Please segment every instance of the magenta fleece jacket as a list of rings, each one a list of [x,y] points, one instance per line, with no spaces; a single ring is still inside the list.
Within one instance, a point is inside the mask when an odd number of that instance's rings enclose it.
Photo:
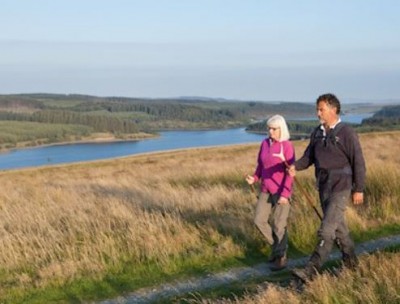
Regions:
[[[283,197],[290,198],[292,193],[293,178],[287,173],[285,164],[282,159],[274,154],[280,154],[282,150],[286,162],[290,165],[294,163],[295,159],[295,154],[293,146],[290,141],[286,141],[276,142],[266,138],[261,144],[258,156],[258,164],[254,174],[255,182],[259,181],[261,178],[261,192],[267,192],[273,194],[278,194]]]

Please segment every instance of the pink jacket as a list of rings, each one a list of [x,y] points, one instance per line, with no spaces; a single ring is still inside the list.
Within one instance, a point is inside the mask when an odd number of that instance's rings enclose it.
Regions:
[[[286,161],[290,166],[295,160],[295,152],[292,143],[289,141],[276,142],[266,138],[261,144],[261,145],[258,157],[258,165],[254,174],[255,182],[261,179],[261,192],[267,192],[273,194],[277,194],[286,198],[290,198],[292,191],[293,178],[286,172],[286,166],[280,157],[276,156],[282,152]]]

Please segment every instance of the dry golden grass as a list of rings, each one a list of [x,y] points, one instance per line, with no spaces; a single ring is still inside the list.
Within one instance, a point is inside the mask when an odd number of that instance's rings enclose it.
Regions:
[[[54,280],[64,281],[86,274],[101,274],[105,268],[113,265],[118,266],[121,260],[130,260],[138,264],[148,261],[155,261],[161,265],[170,263],[171,259],[192,254],[212,257],[216,254],[230,256],[240,254],[241,246],[233,241],[230,235],[233,231],[254,238],[250,212],[252,207],[252,200],[247,191],[230,184],[229,178],[240,181],[241,174],[217,166],[219,160],[227,161],[238,151],[252,148],[236,148],[231,152],[214,155],[215,151],[196,150],[152,155],[87,164],[0,173],[0,180],[3,190],[0,196],[0,237],[0,265],[7,272],[18,274],[21,283],[42,285]],[[219,176],[227,176],[228,180],[220,183]]]
[[[260,285],[259,290],[256,294],[248,294],[232,300],[224,298],[217,300],[202,299],[192,300],[188,300],[189,303],[195,303],[210,304],[214,303],[223,304],[231,304],[235,303],[246,304],[284,304],[289,303],[298,304],[302,303],[309,304],[361,303],[376,304],[400,303],[400,255],[393,253],[379,253],[372,256],[365,256],[361,259],[359,268],[355,271],[343,270],[336,276],[328,273],[324,273],[306,284],[303,292],[299,293],[295,288],[290,286],[285,288],[270,284],[266,286]]]
[[[101,277],[104,272],[111,267],[121,267],[124,261],[129,261],[135,265],[155,263],[166,270],[174,271],[172,261],[178,259],[200,258],[206,260],[244,255],[250,244],[254,247],[264,248],[264,241],[253,225],[254,197],[244,180],[243,175],[254,171],[259,144],[189,150],[137,156],[114,160],[54,167],[1,172],[0,181],[2,188],[0,195],[0,270],[7,275],[0,277],[2,284],[26,286],[44,286],[52,282],[62,283],[83,276]],[[362,231],[385,224],[398,223],[400,213],[397,207],[399,202],[400,155],[397,151],[400,132],[381,134],[364,134],[361,138],[368,165],[368,209],[361,213],[349,211],[348,216],[350,227]],[[318,220],[299,193],[295,191],[295,203],[290,225],[291,246],[306,253],[312,248],[314,232],[318,225]],[[313,192],[313,170],[298,174],[298,179]],[[295,142],[297,156],[303,152],[306,142]]]

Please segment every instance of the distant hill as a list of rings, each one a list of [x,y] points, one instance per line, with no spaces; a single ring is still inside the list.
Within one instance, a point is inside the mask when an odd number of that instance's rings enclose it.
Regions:
[[[313,119],[315,115],[315,103],[272,101],[267,102],[257,101],[243,101],[220,98],[195,97],[191,96],[172,98],[137,98],[118,96],[103,97],[78,94],[58,94],[36,93],[27,94],[0,95],[0,145],[12,147],[22,142],[35,144],[39,142],[70,141],[83,137],[95,137],[100,133],[105,133],[116,138],[136,138],[138,134],[149,133],[155,133],[161,130],[217,129],[249,126],[248,130],[257,132],[265,128],[264,120],[275,114],[282,114],[289,122],[293,137],[298,137],[302,138],[308,135],[313,126],[306,122],[290,122],[296,120]],[[397,108],[383,108],[379,115],[363,122],[363,130],[369,131],[395,128],[399,125],[397,117],[389,117],[389,113],[397,113]],[[375,112],[380,109],[381,105],[371,104],[367,102],[363,104],[347,104],[343,106],[344,113],[363,111],[369,113]]]
[[[396,105],[394,106],[386,106],[384,107],[380,110],[376,112],[373,116],[373,118],[400,118],[400,105]]]
[[[400,105],[394,105],[392,106],[386,106],[382,108],[382,109],[378,111],[371,117],[362,121],[362,126],[366,128],[368,127],[372,129],[376,128],[395,129],[400,129]]]
[[[389,130],[395,130],[400,129],[400,105],[383,106],[378,104],[365,103],[363,104],[345,104],[342,109],[344,114],[351,113],[370,113],[375,112],[372,117],[363,119],[362,123],[352,126],[359,132],[365,132]],[[315,127],[315,122],[305,121],[294,121],[288,120],[288,126],[294,139],[308,137],[311,132]],[[266,120],[263,120],[249,125],[246,129],[247,131],[265,133],[267,132]]]
[[[342,101],[344,105],[345,104],[374,104],[389,105],[393,105],[400,104],[400,99],[396,98],[391,98],[375,99],[355,98],[347,98]]]
[[[74,94],[54,94],[39,93],[33,94],[0,95],[0,120],[25,120],[43,122],[52,122],[56,119],[61,119],[60,123],[66,123],[90,125],[103,131],[107,129],[106,120],[117,120],[133,127],[120,129],[116,131],[123,132],[134,129],[145,131],[151,131],[164,129],[220,128],[246,125],[252,121],[260,120],[277,113],[290,117],[303,117],[312,116],[314,112],[314,106],[310,104],[291,102],[279,102],[237,101],[197,97],[161,98],[134,98],[113,96],[109,97],[102,97]],[[102,123],[92,124],[93,117],[102,117]],[[31,113],[17,114],[21,108],[31,109]],[[111,131],[115,132],[117,127],[113,127]],[[119,125],[114,121],[111,125]]]

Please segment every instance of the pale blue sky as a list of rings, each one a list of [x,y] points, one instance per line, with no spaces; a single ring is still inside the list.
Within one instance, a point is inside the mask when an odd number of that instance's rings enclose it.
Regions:
[[[251,0],[244,1],[204,0],[127,1],[117,0],[28,0],[0,1],[0,94],[45,92],[50,93],[76,93],[103,96],[161,97],[196,96],[232,98],[246,100],[280,100],[313,101],[320,93],[333,92],[343,99],[359,98],[365,100],[400,99],[400,1],[393,0],[283,1]]]

